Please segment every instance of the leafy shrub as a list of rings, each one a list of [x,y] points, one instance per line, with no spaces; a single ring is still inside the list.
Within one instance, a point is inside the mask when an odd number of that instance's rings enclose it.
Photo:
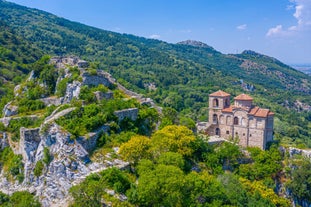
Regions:
[[[7,147],[0,151],[0,164],[4,165],[3,166],[3,168],[8,174],[8,175],[12,176],[12,177],[17,179],[20,183],[23,181],[24,177],[23,170],[24,172],[24,165],[22,161],[22,155],[15,155],[11,148],[9,147]]]
[[[49,148],[48,147],[44,147],[43,154],[43,160],[42,161],[47,165],[49,165],[50,161],[51,163],[52,158],[50,154]]]
[[[44,168],[44,165],[42,161],[40,159],[36,164],[34,170],[34,175],[37,177],[41,176],[43,168]]]
[[[45,104],[42,101],[38,100],[29,100],[25,98],[24,98],[20,100],[18,104],[19,105],[18,112],[21,113],[32,111],[40,110],[41,109],[45,108]]]
[[[69,79],[67,78],[65,78],[61,80],[58,84],[56,88],[56,94],[58,97],[62,97],[65,96],[66,91],[68,82],[69,82]]]
[[[41,206],[37,198],[35,198],[32,194],[27,191],[20,191],[13,193],[11,197],[10,198],[10,202],[11,206],[18,207],[27,207],[25,206],[34,207],[39,207]]]

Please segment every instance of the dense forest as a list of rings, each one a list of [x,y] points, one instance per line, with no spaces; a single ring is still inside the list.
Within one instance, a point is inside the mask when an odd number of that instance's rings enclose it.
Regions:
[[[81,183],[70,188],[70,193],[73,198],[71,206],[100,206],[104,203],[116,206],[291,206],[292,201],[299,205],[311,202],[310,188],[311,164],[309,159],[289,153],[288,147],[311,148],[311,111],[307,109],[311,104],[311,77],[299,72],[275,59],[252,51],[245,51],[240,54],[222,54],[206,44],[187,41],[175,44],[102,30],[64,19],[45,12],[20,6],[0,0],[0,108],[11,101],[19,107],[18,115],[40,114],[42,117],[35,121],[25,118],[12,122],[6,127],[0,124],[0,131],[6,131],[10,133],[12,141],[17,143],[20,138],[20,127],[38,127],[54,111],[76,107],[70,114],[59,119],[55,122],[71,133],[73,140],[95,130],[106,123],[110,124],[111,130],[99,138],[95,149],[91,154],[91,162],[110,152],[114,158],[129,161],[129,166],[124,169],[112,168],[90,175]],[[255,104],[275,112],[274,142],[264,151],[254,148],[243,149],[231,142],[208,146],[206,138],[193,132],[197,121],[206,121],[208,114],[208,94],[220,89],[226,91],[234,96],[242,92],[250,94],[254,99]],[[156,110],[139,104],[136,100],[130,99],[114,87],[82,87],[79,99],[63,105],[58,109],[54,106],[45,106],[39,98],[48,96],[63,97],[68,84],[81,79],[79,70],[74,67],[70,68],[71,77],[67,78],[56,84],[60,71],[56,72],[54,66],[49,64],[50,56],[77,55],[91,62],[87,72],[92,73],[98,69],[109,72],[125,87],[150,97],[163,107],[162,115],[157,114]],[[15,182],[23,182],[23,172],[24,164],[20,155],[16,155],[7,147],[0,151],[0,170],[4,169],[8,178]],[[40,206],[39,199],[25,191],[7,195],[0,192],[0,206]],[[135,107],[140,110],[136,121],[126,119],[122,122],[118,123],[113,111]],[[35,167],[35,177],[43,176],[52,158],[46,147],[44,157]],[[97,102],[94,95],[94,91],[107,92],[110,89],[116,99]],[[17,83],[28,90],[16,98],[13,92]],[[34,72],[35,80],[25,81],[30,71]],[[118,154],[111,150],[116,147],[120,149]]]

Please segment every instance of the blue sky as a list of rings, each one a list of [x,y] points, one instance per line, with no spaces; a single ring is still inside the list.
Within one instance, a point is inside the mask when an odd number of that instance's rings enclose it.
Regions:
[[[189,39],[201,41],[213,47],[223,53],[239,53],[246,49],[250,49],[276,58],[288,64],[305,63],[311,63],[311,0],[191,0],[88,0],[8,0],[22,5],[43,10],[68,19],[107,30],[123,33],[133,34],[139,36],[159,39],[171,43],[175,43]]]

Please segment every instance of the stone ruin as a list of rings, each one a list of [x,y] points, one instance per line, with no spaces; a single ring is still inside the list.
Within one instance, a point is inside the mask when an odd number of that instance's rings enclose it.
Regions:
[[[138,108],[128,108],[130,109],[118,110],[120,111],[115,111],[114,114],[115,115],[118,117],[118,121],[121,122],[123,119],[127,118],[133,121],[135,121],[137,119],[138,115]]]

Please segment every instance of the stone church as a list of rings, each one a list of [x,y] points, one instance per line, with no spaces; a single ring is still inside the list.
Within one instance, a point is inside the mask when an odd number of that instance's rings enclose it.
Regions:
[[[253,105],[253,98],[245,94],[241,94],[234,98],[234,104],[230,105],[230,94],[220,90],[209,95],[209,123],[207,129],[207,133],[210,135],[215,135],[227,139],[237,138],[241,146],[246,147],[250,146],[265,149],[267,143],[273,140],[273,129],[274,113],[268,109],[264,109]]]

